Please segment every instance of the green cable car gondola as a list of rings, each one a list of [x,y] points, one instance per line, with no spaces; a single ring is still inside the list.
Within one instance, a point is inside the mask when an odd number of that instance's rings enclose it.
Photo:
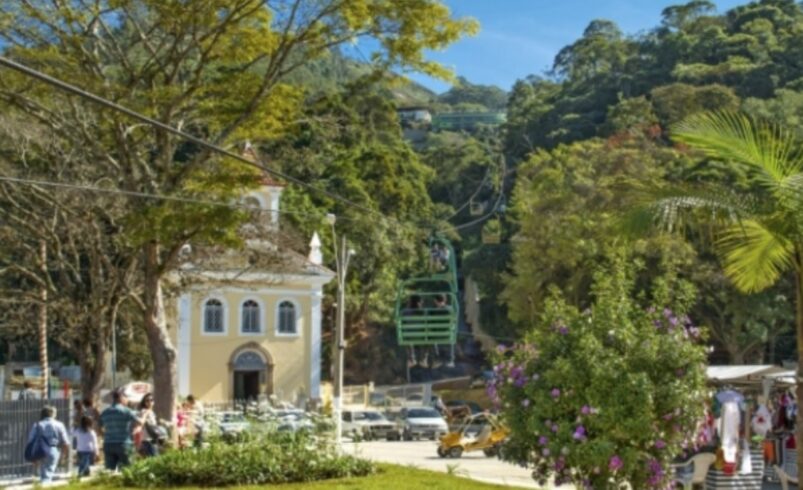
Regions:
[[[402,281],[398,288],[395,309],[395,320],[399,345],[410,346],[455,345],[459,320],[459,307],[456,259],[453,246],[447,239],[436,236],[430,239],[430,262],[427,273]]]

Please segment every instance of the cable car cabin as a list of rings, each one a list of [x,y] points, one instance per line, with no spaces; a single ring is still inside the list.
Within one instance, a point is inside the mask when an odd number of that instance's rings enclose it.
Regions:
[[[494,219],[488,221],[483,227],[481,231],[482,242],[485,244],[497,244],[501,243],[501,224],[498,219]]]
[[[456,293],[445,293],[441,291],[433,292],[426,292],[427,289],[441,289],[448,288],[447,284],[438,285],[438,281],[430,281],[426,279],[414,279],[404,282],[397,297],[396,310],[398,344],[405,346],[420,346],[444,344],[454,344],[456,340],[459,309]]]
[[[480,216],[484,213],[487,206],[487,201],[476,201],[472,199],[470,202],[470,216]]]
[[[423,346],[456,343],[459,318],[459,309],[457,275],[457,269],[454,250],[450,242],[443,238],[435,237],[430,240],[431,254],[429,267],[429,273],[403,281],[398,288],[395,307],[395,318],[399,346]]]

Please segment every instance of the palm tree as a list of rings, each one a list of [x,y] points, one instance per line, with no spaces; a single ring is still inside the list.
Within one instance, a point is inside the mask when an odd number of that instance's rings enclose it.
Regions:
[[[718,232],[715,246],[721,257],[725,273],[738,289],[746,293],[758,292],[775,284],[784,274],[794,273],[796,289],[796,329],[798,360],[797,400],[803,400],[803,292],[803,145],[784,128],[739,113],[700,113],[678,124],[672,132],[673,139],[705,154],[709,158],[742,166],[754,180],[755,184],[750,191],[738,194],[724,185],[703,191],[665,191],[652,199],[649,206],[634,214],[660,221],[663,226],[673,227],[688,211],[705,210],[703,215],[707,221],[714,221]],[[803,422],[797,424],[796,441],[803,442]],[[803,468],[803,451],[798,451],[798,465]]]

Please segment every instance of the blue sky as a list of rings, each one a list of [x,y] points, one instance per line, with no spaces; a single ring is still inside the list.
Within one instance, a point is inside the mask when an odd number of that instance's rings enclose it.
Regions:
[[[660,13],[667,6],[687,3],[685,0],[458,0],[444,0],[456,16],[472,16],[481,23],[481,31],[477,36],[459,41],[442,52],[433,52],[430,57],[453,69],[473,83],[494,84],[508,90],[517,79],[536,73],[541,73],[550,67],[554,57],[561,48],[577,39],[591,20],[601,18],[615,21],[625,33],[631,34],[650,29],[660,23]],[[438,92],[449,89],[446,83],[413,74],[411,78]],[[714,0],[720,12],[748,2],[744,0]]]

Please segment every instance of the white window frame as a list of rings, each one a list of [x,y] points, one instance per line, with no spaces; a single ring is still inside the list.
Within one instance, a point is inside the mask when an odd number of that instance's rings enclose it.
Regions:
[[[266,309],[263,301],[256,297],[244,297],[239,305],[238,322],[238,331],[240,336],[263,336],[267,330],[266,325]],[[244,313],[243,308],[246,302],[253,301],[258,305],[259,311],[259,331],[255,332],[245,332],[243,329]]]
[[[277,337],[300,337],[301,335],[300,317],[301,311],[300,305],[297,300],[290,298],[281,298],[276,302],[275,311],[275,325],[274,332]],[[294,306],[295,318],[295,333],[280,332],[279,328],[280,326],[280,311],[281,304],[286,302],[290,303]]]
[[[228,316],[229,312],[228,307],[228,303],[224,297],[220,295],[211,295],[206,297],[201,301],[200,314],[200,325],[201,335],[206,336],[228,336]],[[207,302],[211,300],[216,300],[220,302],[222,306],[222,324],[223,328],[221,332],[210,332],[206,330],[205,322],[206,318],[205,311]]]

